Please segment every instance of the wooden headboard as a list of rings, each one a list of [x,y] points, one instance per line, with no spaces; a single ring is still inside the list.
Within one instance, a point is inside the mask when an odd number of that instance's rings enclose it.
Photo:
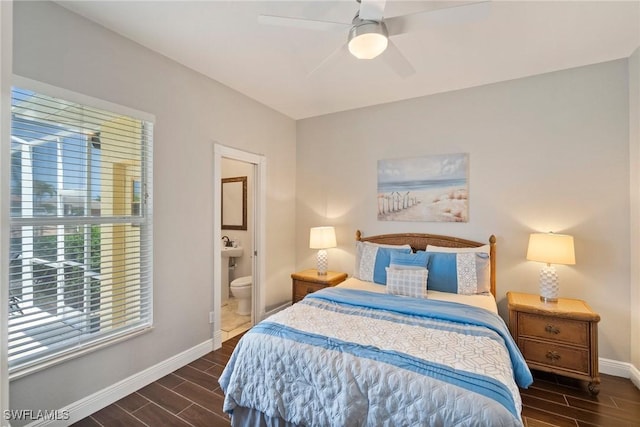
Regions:
[[[457,248],[474,247],[478,247],[488,244],[454,237],[419,233],[404,233],[379,235],[364,237],[359,229],[356,232],[356,240],[366,242],[396,245],[409,244],[412,248],[414,252],[420,250],[425,250],[428,244],[429,245]],[[490,249],[490,292],[496,297],[496,281],[495,252],[496,236],[490,235],[488,242]]]

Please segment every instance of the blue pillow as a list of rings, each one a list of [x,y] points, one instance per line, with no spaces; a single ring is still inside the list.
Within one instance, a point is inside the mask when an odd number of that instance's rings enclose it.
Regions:
[[[375,264],[373,279],[375,283],[386,285],[387,278],[386,267],[390,266],[390,261],[392,254],[396,254],[403,253],[407,254],[411,253],[411,249],[398,249],[382,248],[378,248]]]
[[[427,268],[427,253],[424,251],[418,251],[415,253],[392,252],[390,258],[390,266],[394,268],[399,268],[404,269],[411,268],[409,269],[423,268]]]
[[[385,285],[386,283],[386,269],[390,264],[390,258],[392,253],[411,253],[411,247],[401,247],[395,248],[383,247],[372,244],[363,244],[358,247],[359,255],[359,261],[356,267],[356,277],[363,280]]]
[[[461,294],[477,294],[490,292],[490,271],[489,254],[480,252],[454,253],[428,252],[427,259],[427,267],[429,271],[427,286],[429,290]]]

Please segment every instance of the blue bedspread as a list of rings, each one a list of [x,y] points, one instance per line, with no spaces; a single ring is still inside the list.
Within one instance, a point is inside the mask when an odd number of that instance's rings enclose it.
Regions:
[[[302,301],[258,324],[241,339],[220,379],[225,396],[224,410],[230,413],[238,406],[256,409],[271,417],[278,417],[295,424],[318,425],[487,425],[520,425],[521,402],[517,386],[526,387],[532,383],[531,374],[501,318],[487,310],[449,302],[398,297],[355,290],[331,288],[309,295]]]
[[[443,320],[486,327],[497,333],[503,340],[508,349],[515,373],[516,383],[521,387],[526,388],[534,382],[531,373],[519,349],[513,340],[507,327],[502,318],[487,310],[480,308],[451,302],[425,299],[407,298],[391,298],[386,294],[367,292],[349,289],[328,288],[323,291],[308,295],[309,299],[319,299],[327,301],[333,301],[352,306],[365,307]]]

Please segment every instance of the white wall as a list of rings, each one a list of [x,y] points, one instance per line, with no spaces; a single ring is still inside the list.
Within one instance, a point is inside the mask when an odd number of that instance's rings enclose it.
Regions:
[[[629,118],[630,130],[629,134],[630,146],[630,168],[631,172],[630,187],[631,213],[630,217],[631,263],[631,289],[630,307],[631,317],[631,332],[630,336],[631,352],[631,362],[636,370],[636,383],[640,388],[640,48],[635,50],[629,61]]]
[[[213,209],[220,209],[213,201],[213,142],[267,156],[267,201],[266,306],[276,305],[290,299],[290,274],[294,267],[295,122],[288,118],[226,87],[72,13],[51,2],[19,2],[14,5],[14,72],[19,75],[155,114],[154,141],[154,327],[152,332],[12,382],[10,386],[10,406],[15,409],[53,409],[62,407],[207,340],[213,336],[207,315],[213,308],[213,251],[212,230]]]
[[[308,228],[317,224],[335,224],[339,248],[329,250],[329,268],[352,273],[354,260],[354,231],[360,228],[365,235],[411,231],[458,236],[485,242],[491,233],[497,235],[497,295],[501,314],[506,317],[505,293],[510,290],[537,293],[540,264],[525,260],[529,232],[552,231],[573,234],[575,238],[577,265],[558,267],[561,284],[561,296],[585,299],[601,316],[599,344],[601,357],[628,362],[630,353],[629,266],[629,118],[626,59],[606,63],[329,115],[298,121],[296,237],[298,253],[297,269],[314,267],[314,251],[308,249]],[[378,222],[376,216],[377,160],[462,152],[470,155],[470,221],[465,223]]]

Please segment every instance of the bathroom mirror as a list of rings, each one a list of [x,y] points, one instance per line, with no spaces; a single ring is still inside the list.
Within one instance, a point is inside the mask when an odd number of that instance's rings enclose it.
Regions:
[[[242,177],[222,178],[222,199],[221,203],[222,215],[222,224],[221,228],[224,230],[247,230],[247,175]]]

